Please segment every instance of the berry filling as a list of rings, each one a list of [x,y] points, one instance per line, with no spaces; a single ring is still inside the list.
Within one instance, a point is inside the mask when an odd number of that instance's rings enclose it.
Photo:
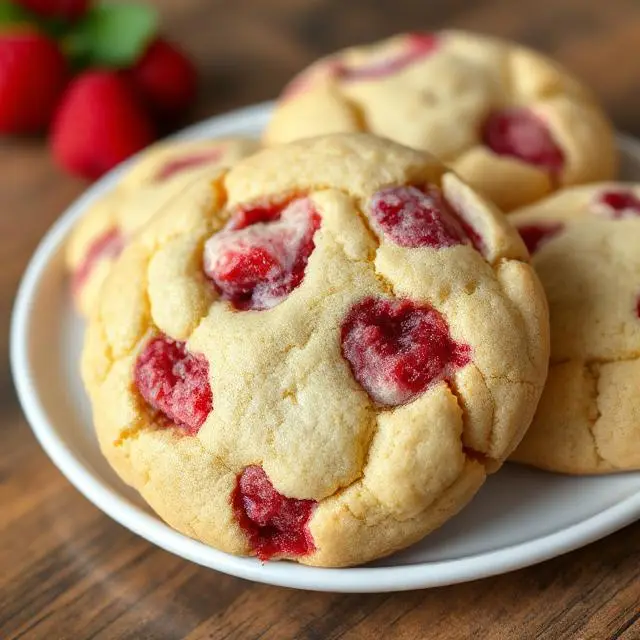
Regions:
[[[203,424],[212,409],[212,393],[209,381],[209,365],[204,356],[188,352],[184,343],[162,335],[151,339],[139,355],[136,361],[134,371],[134,382],[141,395],[152,408],[162,413],[175,425],[181,428],[189,435],[195,435]]]
[[[560,223],[539,223],[520,226],[517,229],[525,244],[531,256],[543,245],[563,230],[564,225]]]
[[[308,260],[314,248],[314,234],[320,226],[321,219],[308,198],[299,198],[286,204],[259,206],[241,209],[232,217],[225,229],[210,238],[205,245],[204,256],[204,269],[223,299],[229,300],[234,307],[241,310],[262,310],[272,308],[281,302],[302,282]]]
[[[78,293],[86,281],[98,261],[117,257],[121,252],[124,246],[124,239],[118,228],[113,228],[98,237],[93,241],[79,266],[74,272],[72,276],[72,289],[74,293]]]
[[[483,125],[482,136],[483,143],[497,155],[515,157],[522,161],[544,169],[555,176],[564,166],[564,155],[543,120],[529,110],[522,108],[510,108],[491,113]]]
[[[636,314],[639,319],[640,317],[640,297],[639,295],[636,301]]]
[[[342,65],[335,71],[341,79],[348,81],[367,80],[386,77],[398,72],[410,65],[433,53],[438,46],[438,37],[431,33],[413,33],[407,35],[403,49],[391,57],[382,60],[378,60],[371,63],[353,67]]]
[[[442,248],[471,242],[468,234],[465,230],[465,226],[451,206],[447,202],[438,186],[429,185],[424,192],[414,186],[390,187],[377,192],[370,201],[369,211],[376,225],[385,235],[400,246],[413,248],[422,247]],[[476,242],[481,242],[478,234],[469,227],[469,231],[476,238]]]
[[[400,71],[406,67],[434,52],[438,46],[439,40],[435,34],[429,33],[411,33],[406,36],[403,48],[390,57],[357,66],[348,66],[344,63],[336,59],[325,60],[315,64],[295,77],[286,87],[282,95],[285,100],[306,92],[317,81],[321,78],[334,78],[346,81],[368,80],[386,77]]]
[[[418,304],[410,300],[393,300],[378,298],[366,298],[352,307],[342,325],[341,331],[342,353],[350,365],[354,376],[373,400],[383,405],[394,406],[404,404],[414,399],[431,385],[450,376],[455,369],[462,367],[470,362],[470,347],[456,343],[451,337],[447,324],[439,312],[426,304]]]
[[[632,191],[616,190],[611,190],[601,193],[597,200],[597,205],[605,210],[608,216],[614,219],[620,219],[640,216],[640,199]]]
[[[302,500],[286,497],[276,491],[264,470],[258,466],[248,466],[238,477],[236,486],[231,496],[231,501],[237,521],[249,540],[251,547],[261,561],[266,561],[275,556],[302,556],[313,552],[315,548],[311,534],[308,528],[308,523],[316,504],[314,500]]]
[[[222,154],[221,148],[216,148],[196,153],[171,160],[161,167],[154,179],[155,182],[161,182],[186,170],[192,169],[209,164],[217,163],[220,159]]]

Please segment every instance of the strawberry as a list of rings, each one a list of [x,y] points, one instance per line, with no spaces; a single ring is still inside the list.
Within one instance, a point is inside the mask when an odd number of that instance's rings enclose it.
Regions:
[[[31,133],[44,129],[48,124],[66,82],[67,66],[63,55],[55,42],[31,27],[19,27],[12,30],[0,33],[0,133]]]
[[[157,38],[151,44],[137,63],[126,73],[138,91],[153,113],[161,120],[172,122],[186,111],[195,98],[197,81],[196,71],[191,61],[174,45],[161,38]]]
[[[92,0],[13,0],[18,4],[38,15],[48,19],[57,18],[66,21],[75,21],[84,15],[89,8]]]
[[[117,72],[105,71],[88,71],[76,77],[67,90],[55,115],[50,142],[54,156],[60,165],[72,172],[90,179],[95,179],[150,143],[154,140],[154,130],[147,113],[129,84]]]

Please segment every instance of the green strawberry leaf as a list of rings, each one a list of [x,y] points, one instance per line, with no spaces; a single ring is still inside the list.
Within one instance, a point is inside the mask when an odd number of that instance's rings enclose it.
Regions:
[[[29,21],[30,15],[21,7],[8,0],[0,0],[0,27],[10,26],[18,24],[22,24]]]
[[[93,66],[119,68],[130,66],[138,60],[148,45],[158,32],[159,23],[157,11],[148,5],[121,2],[123,3],[103,3],[96,6],[80,21],[71,29],[64,39],[63,44],[65,50],[76,66]]]

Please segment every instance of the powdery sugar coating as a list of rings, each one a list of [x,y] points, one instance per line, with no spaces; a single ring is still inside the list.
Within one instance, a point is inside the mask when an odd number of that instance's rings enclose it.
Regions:
[[[493,112],[486,120],[483,127],[482,136],[484,144],[497,154],[517,158],[522,161],[545,169],[553,174],[562,170],[564,163],[564,153],[553,138],[549,129],[540,117],[525,108],[514,108]]]
[[[160,168],[154,179],[155,182],[161,182],[186,170],[193,169],[218,162],[222,156],[222,148],[214,148],[212,149],[203,151],[199,153],[194,153],[179,157],[173,158]]]
[[[208,379],[209,369],[207,360],[202,355],[189,353],[186,349],[184,342],[179,342],[164,336],[152,338],[136,359],[134,374],[135,385],[142,396],[151,407],[163,413],[170,421],[190,435],[196,434],[212,409],[212,394]]]
[[[534,254],[542,245],[562,231],[565,226],[561,223],[550,223],[527,224],[518,226],[517,229],[531,255]]]
[[[243,310],[262,310],[272,308],[284,300],[302,281],[308,260],[314,248],[313,235],[320,225],[320,217],[306,198],[300,198],[285,205],[261,206],[241,209],[230,221],[226,229],[211,237],[205,245],[204,268],[223,298],[229,300],[234,307]]]
[[[458,344],[452,340],[444,319],[434,308],[407,300],[396,300],[367,298],[352,308],[342,324],[341,334],[343,355],[351,365],[353,375],[375,401],[388,406],[395,406],[407,403],[422,393],[432,384],[446,378],[456,369],[470,363],[470,350],[468,346]]]
[[[469,238],[457,216],[445,200],[439,188],[430,185],[424,192],[414,186],[390,187],[377,192],[370,201],[369,212],[375,223],[387,237],[400,246],[413,248],[422,247],[442,248],[470,242]]]
[[[76,268],[72,274],[72,291],[76,296],[84,284],[90,276],[95,266],[100,260],[113,259],[118,256],[124,247],[125,241],[123,236],[119,229],[114,228],[95,238],[90,245],[82,261]]]
[[[236,519],[247,537],[252,549],[260,560],[265,561],[273,557],[282,555],[298,557],[312,552],[315,548],[311,534],[308,528],[308,522],[316,505],[314,500],[300,500],[286,497],[276,491],[264,470],[258,466],[249,466],[239,475],[231,500]]]

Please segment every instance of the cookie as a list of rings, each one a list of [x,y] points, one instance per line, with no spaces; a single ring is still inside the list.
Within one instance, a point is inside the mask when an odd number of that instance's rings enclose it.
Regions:
[[[383,556],[419,540],[461,509],[518,443],[530,421],[544,383],[548,357],[548,323],[546,301],[521,239],[501,214],[431,156],[366,134],[341,134],[270,148],[241,161],[217,181],[193,183],[163,209],[123,252],[105,282],[96,312],[90,320],[81,364],[102,451],[121,478],[136,488],[160,516],[181,532],[230,553],[323,566],[354,565]]]
[[[535,205],[514,213],[510,218],[520,230],[533,255],[533,263],[546,291],[550,307],[551,329],[551,361],[548,380],[532,426],[513,456],[514,460],[552,471],[579,474],[600,473],[640,468],[640,278],[640,185],[604,183],[565,190]]]
[[[88,315],[95,305],[103,281],[117,255],[121,252],[128,238],[153,215],[166,201],[179,192],[194,179],[202,175],[216,172],[255,151],[258,145],[253,140],[238,138],[188,142],[175,142],[158,144],[145,151],[121,179],[116,189],[97,200],[86,215],[79,221],[71,235],[67,248],[66,259],[68,269],[71,274],[71,284],[76,306],[82,314]]]
[[[612,127],[589,91],[554,62],[539,54],[512,43],[465,32],[445,31],[436,33],[402,34],[375,44],[350,48],[317,61],[293,80],[284,91],[265,133],[265,143],[275,144],[309,136],[341,131],[368,131],[413,147],[427,150],[448,164],[469,184],[507,211],[536,201],[559,187],[614,178],[617,163]]]

